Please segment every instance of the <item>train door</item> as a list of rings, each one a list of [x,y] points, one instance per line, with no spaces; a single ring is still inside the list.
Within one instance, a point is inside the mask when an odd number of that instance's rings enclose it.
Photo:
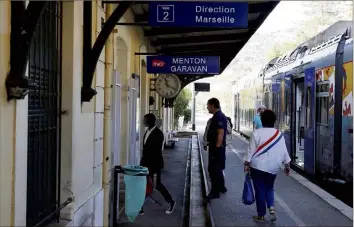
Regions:
[[[306,117],[305,125],[304,144],[304,169],[307,173],[314,174],[315,170],[315,119],[316,89],[316,85],[315,68],[313,67],[305,70],[305,96],[304,94],[306,105],[305,115]]]
[[[288,152],[291,152],[292,136],[293,138],[291,131],[291,112],[292,94],[291,96],[292,81],[291,79],[292,75],[285,75],[284,80],[284,94],[283,92],[284,98],[283,96],[284,109],[282,121],[283,127],[283,134],[287,148]]]
[[[305,119],[305,115],[304,110],[305,112],[304,91],[304,77],[293,80],[293,104],[292,113],[293,117],[292,126],[292,131],[294,136],[292,137],[293,145],[292,158],[297,166],[304,168],[304,141]]]
[[[323,172],[328,172],[333,163],[333,158],[332,154],[333,150],[333,140],[330,138],[333,137],[333,127],[329,127],[329,89],[330,81],[329,80],[325,81],[317,81],[316,102],[316,135],[317,133],[316,140],[316,170]]]

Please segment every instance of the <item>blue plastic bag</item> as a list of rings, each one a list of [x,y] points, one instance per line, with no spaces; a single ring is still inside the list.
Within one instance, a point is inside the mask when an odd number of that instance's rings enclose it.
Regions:
[[[248,172],[245,176],[244,186],[243,190],[242,201],[245,205],[251,205],[255,202],[255,198],[253,186],[250,175]]]

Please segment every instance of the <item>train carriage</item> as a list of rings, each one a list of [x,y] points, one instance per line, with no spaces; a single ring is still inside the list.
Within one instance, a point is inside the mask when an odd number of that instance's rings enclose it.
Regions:
[[[353,55],[353,40],[347,33],[337,35],[327,41],[312,46],[307,42],[300,45],[293,51],[273,60],[264,67],[253,84],[262,84],[262,100],[265,105],[273,110],[277,115],[276,127],[281,130],[285,139],[293,164],[304,171],[307,175],[318,176],[322,178],[328,178],[340,182],[352,183],[353,146],[353,120],[352,116],[353,94],[353,67],[352,63]],[[238,90],[237,100],[241,103],[243,99],[249,104],[256,104],[258,86],[244,86]],[[244,105],[235,106],[235,112],[243,112],[247,109]],[[242,127],[234,129],[242,134]],[[253,91],[254,95],[249,95],[249,91]],[[235,122],[239,120],[235,114]]]
[[[239,131],[243,136],[249,137],[253,130],[253,121],[255,113],[254,109],[262,103],[263,93],[263,85],[261,80],[258,77],[246,78],[245,77],[240,80],[235,85],[233,89],[233,108],[234,126],[234,130]]]

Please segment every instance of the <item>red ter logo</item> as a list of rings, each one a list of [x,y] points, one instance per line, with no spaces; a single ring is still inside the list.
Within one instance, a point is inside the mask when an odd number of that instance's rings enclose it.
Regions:
[[[164,67],[166,63],[164,61],[160,60],[152,60],[152,66],[155,67]]]

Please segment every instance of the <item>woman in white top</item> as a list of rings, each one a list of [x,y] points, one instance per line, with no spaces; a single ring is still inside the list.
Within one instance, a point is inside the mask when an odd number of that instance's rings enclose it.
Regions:
[[[253,217],[253,220],[259,222],[264,222],[264,217],[266,213],[266,208],[268,207],[270,215],[270,221],[275,222],[276,218],[274,206],[274,183],[276,175],[282,164],[285,164],[284,172],[288,175],[290,171],[289,164],[291,160],[287,151],[285,141],[280,131],[274,128],[274,125],[276,120],[276,116],[274,112],[270,110],[265,110],[261,115],[261,119],[263,127],[254,131],[249,145],[248,151],[244,157],[244,168],[245,172],[251,171],[251,176],[254,186],[257,210],[258,215]]]

